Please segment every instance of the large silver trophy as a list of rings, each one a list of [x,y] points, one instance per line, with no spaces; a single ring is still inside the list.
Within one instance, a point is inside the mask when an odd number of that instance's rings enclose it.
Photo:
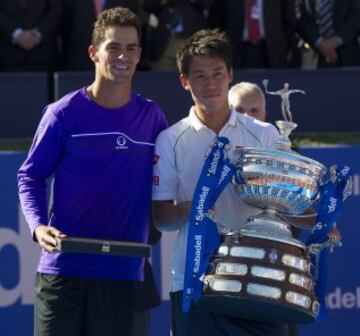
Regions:
[[[263,209],[261,214],[249,218],[244,226],[237,232],[231,232],[226,235],[217,253],[211,261],[209,269],[204,278],[204,291],[203,302],[209,308],[222,314],[257,320],[267,320],[291,323],[307,323],[315,320],[319,311],[319,304],[313,290],[314,282],[310,272],[311,264],[310,253],[318,247],[313,246],[309,248],[292,236],[288,216],[313,216],[313,205],[317,198],[319,187],[327,169],[320,163],[297,153],[292,150],[289,135],[297,125],[292,122],[289,96],[293,93],[306,93],[301,90],[290,90],[287,82],[282,90],[271,92],[267,90],[267,80],[263,81],[267,93],[279,95],[282,100],[282,112],[284,120],[276,122],[280,132],[280,138],[274,149],[244,148],[236,150],[235,155],[237,174],[234,183],[237,193],[244,202]]]

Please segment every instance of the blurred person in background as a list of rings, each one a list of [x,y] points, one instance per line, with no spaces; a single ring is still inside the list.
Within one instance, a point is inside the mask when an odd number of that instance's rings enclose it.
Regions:
[[[220,28],[226,32],[233,44],[233,48],[234,68],[285,68],[290,66],[289,55],[293,38],[295,33],[296,23],[296,8],[294,0],[273,0],[269,1],[257,0],[214,0],[209,12],[209,22],[210,26]]]
[[[138,70],[148,69],[146,58],[147,50],[147,25],[148,15],[142,9],[142,4],[143,0],[62,0],[63,4],[63,13],[61,29],[63,56],[63,67],[65,70],[80,71],[91,71],[93,68],[93,64],[88,56],[87,50],[91,42],[91,37],[94,23],[98,14],[103,10],[119,6],[127,8],[139,16],[142,24],[142,39],[141,43],[142,49],[142,54]]]
[[[59,58],[59,52],[57,35],[61,16],[61,0],[0,0],[0,71],[42,71],[53,70],[58,66]]]
[[[300,46],[302,53],[302,67],[309,68],[343,66],[360,66],[360,60],[359,43],[358,39],[360,28],[360,0],[299,0],[299,16],[297,32],[304,41]]]
[[[213,0],[143,0],[143,9],[151,15],[149,34],[149,56],[151,60],[151,67],[155,70],[177,70],[176,57],[176,50],[183,42],[195,32],[208,26],[206,17],[209,8]]]
[[[265,96],[261,88],[257,84],[249,82],[239,82],[231,87],[228,94],[229,102],[230,106],[234,107],[237,112],[241,113],[259,120],[265,122],[267,113],[266,110]]]

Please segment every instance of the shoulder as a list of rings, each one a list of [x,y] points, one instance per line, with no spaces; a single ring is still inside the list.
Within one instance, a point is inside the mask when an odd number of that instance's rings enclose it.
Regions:
[[[263,122],[251,117],[238,113],[237,112],[236,118],[236,122],[244,127],[248,130],[253,132],[257,134],[277,133],[275,126],[267,122]]]
[[[48,105],[45,109],[46,113],[50,113],[57,117],[58,117],[70,109],[75,105],[78,105],[83,103],[83,99],[82,89],[80,89],[69,93],[58,100]]]
[[[162,131],[159,136],[160,138],[160,136],[165,139],[168,139],[174,142],[180,137],[185,134],[187,130],[189,130],[192,128],[190,122],[189,117],[187,117],[182,119],[168,128]]]
[[[238,113],[237,112],[236,119],[236,123],[237,127],[241,127],[245,132],[247,132],[259,140],[261,147],[272,147],[275,143],[279,136],[279,134],[275,126],[267,122],[263,122],[251,117]]]
[[[162,130],[167,128],[168,124],[167,119],[164,113],[158,104],[154,101],[146,98],[132,91],[132,99],[135,103],[136,108],[143,118],[144,123],[148,123],[148,126],[153,125],[153,128],[156,129],[156,136]]]
[[[135,92],[132,92],[132,98],[135,102],[139,108],[143,109],[147,109],[153,111],[157,113],[161,112],[162,113],[160,106],[154,101],[143,96]]]

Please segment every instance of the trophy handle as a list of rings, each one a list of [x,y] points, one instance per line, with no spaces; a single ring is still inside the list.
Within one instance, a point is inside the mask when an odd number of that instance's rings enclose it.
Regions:
[[[333,252],[334,248],[337,247],[341,247],[342,245],[341,241],[340,241],[334,237],[330,237],[326,242],[317,244],[310,244],[307,248],[309,253],[312,254],[317,254],[322,250],[325,248],[329,248],[330,252]]]

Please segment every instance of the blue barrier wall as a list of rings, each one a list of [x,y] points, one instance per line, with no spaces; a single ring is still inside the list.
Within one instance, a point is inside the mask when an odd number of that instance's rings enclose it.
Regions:
[[[274,70],[259,69],[255,70],[238,70],[234,72],[233,84],[242,81],[248,81],[256,83],[262,87],[263,78],[269,79],[269,90],[273,91],[283,88],[284,82],[289,82],[291,88],[306,90],[306,95],[296,94],[291,95],[291,103],[294,121],[299,124],[297,131],[302,132],[330,132],[335,131],[339,132],[360,131],[360,122],[358,92],[360,81],[360,68],[338,68],[336,69],[302,70],[298,69]],[[190,95],[181,87],[177,72],[137,72],[134,79],[134,89],[144,96],[154,100],[161,106],[171,124],[186,116],[192,103]],[[54,75],[55,98],[61,97],[67,93],[91,82],[93,78],[93,73],[84,73],[60,72]],[[267,96],[268,121],[272,122],[281,118],[280,103],[280,98],[276,96]]]
[[[358,259],[360,255],[360,246],[359,242],[360,230],[359,222],[360,200],[360,182],[359,178],[360,174],[360,146],[340,146],[342,147],[308,148],[302,148],[301,153],[306,156],[313,158],[323,163],[328,167],[336,163],[349,165],[354,171],[354,185],[353,196],[348,199],[344,204],[344,209],[340,216],[337,226],[341,232],[343,239],[343,247],[335,249],[329,258],[328,281],[328,294],[326,298],[328,317],[326,321],[322,322],[318,322],[302,328],[302,336],[308,335],[325,336],[337,336],[341,335],[352,336],[360,336],[360,264]]]
[[[275,70],[260,69],[235,71],[233,83],[240,81],[250,81],[261,85],[264,78],[269,79],[269,90],[277,90],[282,88],[285,82],[290,82],[290,88],[302,89],[306,91],[306,95],[297,94],[291,95],[291,104],[295,122],[299,123],[298,132],[336,132],[360,131],[360,121],[358,91],[360,80],[360,68],[338,68],[334,69],[305,70],[297,69]],[[0,73],[0,138],[15,137],[32,137],[41,116],[44,105],[50,102],[49,97],[53,96],[57,99],[69,92],[91,83],[94,76],[93,72],[60,72],[54,74],[53,78],[49,77],[49,82],[46,73]],[[177,72],[162,72],[151,71],[147,72],[137,72],[134,79],[134,89],[142,95],[156,101],[162,108],[171,124],[186,116],[192,103],[190,95],[180,85]],[[268,119],[272,122],[280,118],[280,98],[275,96],[267,96]]]
[[[0,336],[6,336],[15,335],[28,336],[32,335],[33,324],[32,320],[33,308],[33,280],[39,252],[37,245],[32,241],[26,224],[19,208],[16,183],[16,171],[25,157],[25,153],[15,152],[1,152],[0,159],[0,308]],[[345,203],[343,212],[338,224],[343,237],[343,246],[330,255],[329,270],[329,282],[327,299],[328,313],[328,320],[301,327],[301,336],[337,336],[341,335],[356,336],[360,335],[360,266],[357,258],[360,254],[360,245],[358,241],[360,234],[360,228],[358,219],[360,206],[360,146],[343,146],[341,147],[309,148],[301,148],[301,153],[312,158],[319,160],[327,166],[337,163],[346,164],[352,167],[354,171],[354,195]],[[153,264],[155,273],[164,304],[152,311],[152,329],[151,336],[169,336],[170,318],[168,296],[169,269],[171,251],[174,240],[174,234],[165,234],[159,246],[155,246]]]
[[[42,114],[43,108],[49,102],[48,91],[48,75],[45,73],[29,72],[27,73],[0,73],[0,138],[7,138],[32,137]]]

